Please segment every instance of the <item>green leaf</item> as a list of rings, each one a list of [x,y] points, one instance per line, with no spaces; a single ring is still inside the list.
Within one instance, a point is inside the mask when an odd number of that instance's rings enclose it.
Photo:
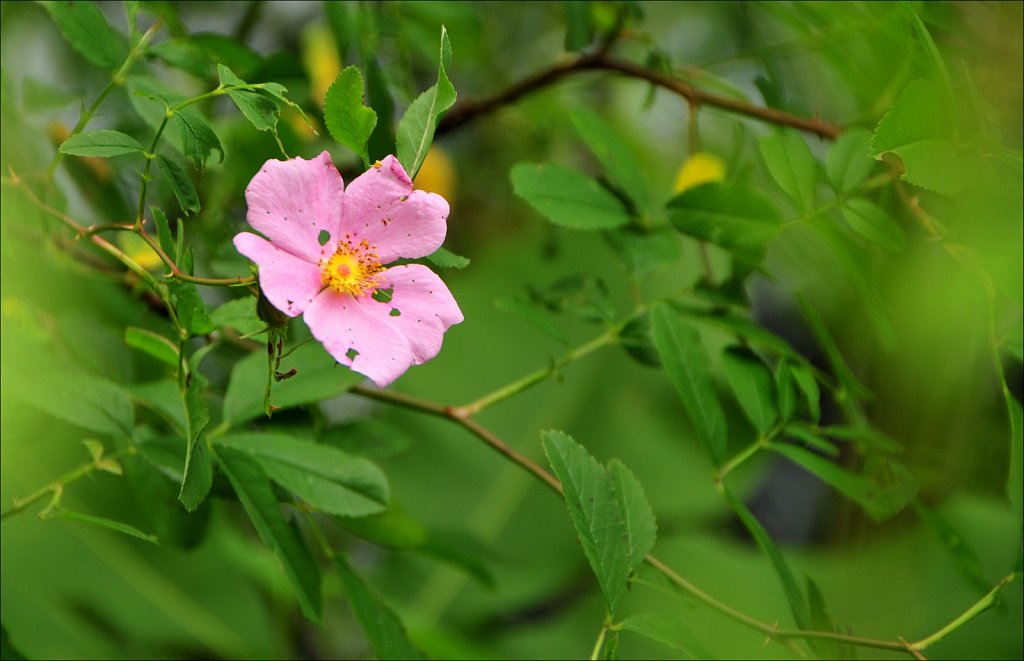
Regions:
[[[657,613],[643,613],[633,615],[614,625],[615,629],[632,631],[668,646],[696,659],[711,659],[715,658],[690,632],[682,619],[669,615]]]
[[[376,655],[381,659],[423,659],[427,658],[409,639],[402,623],[394,612],[379,596],[372,592],[367,584],[353,571],[345,555],[338,551],[333,558],[334,566],[341,580],[344,593],[348,602]]]
[[[887,213],[878,206],[867,200],[858,198],[845,201],[841,207],[843,216],[852,229],[868,240],[890,251],[899,252],[904,249],[906,241],[905,234],[901,226]]]
[[[687,317],[727,331],[734,334],[737,338],[768,349],[788,358],[795,363],[803,364],[805,360],[800,354],[783,339],[748,318],[720,309],[708,309],[703,307],[680,303],[673,303],[672,307]]]
[[[204,335],[212,331],[215,326],[199,293],[197,287],[192,282],[168,282],[169,288],[179,321],[184,328],[189,331],[191,335]]]
[[[669,228],[663,228],[651,231],[642,231],[632,227],[624,227],[615,231],[607,232],[606,237],[612,248],[616,251],[630,271],[637,276],[643,276],[655,270],[676,263],[680,256],[680,240],[676,232]]]
[[[215,149],[220,155],[219,162],[223,162],[224,152],[219,140],[214,132],[200,113],[192,108],[184,108],[173,113],[172,121],[177,128],[185,156],[190,159],[197,170],[203,170],[211,154]]]
[[[811,306],[802,293],[797,292],[796,298],[820,346],[824,351],[831,365],[839,386],[835,394],[837,400],[840,404],[848,397],[858,398],[870,395],[870,391],[861,384],[847,364],[838,347],[819,313]]]
[[[367,168],[370,164],[367,146],[368,141],[377,123],[377,113],[364,105],[364,85],[362,75],[356,67],[350,66],[343,69],[327,92],[324,104],[324,114],[326,126],[334,139],[348,147],[361,158]]]
[[[591,9],[590,2],[575,0],[563,0],[563,6],[566,12],[566,22],[567,28],[564,46],[566,51],[575,52],[581,51],[593,40],[594,28],[591,18]]]
[[[376,465],[367,459],[346,453],[334,447],[306,442],[281,434],[239,433],[216,438],[215,443],[245,453],[257,461],[272,480],[290,490],[320,510],[342,516],[357,517],[381,512],[386,509],[389,499],[389,487],[384,475]]]
[[[657,528],[655,516],[640,483],[630,470],[618,460],[614,459],[608,463],[608,473],[611,479],[611,483],[626,529],[627,552],[630,569],[635,569],[646,557],[653,547],[656,540]]]
[[[295,527],[287,523],[281,511],[270,482],[257,463],[245,455],[229,448],[224,448],[217,451],[218,462],[231,484],[260,538],[276,555],[299,602],[302,611],[306,618],[315,623],[320,623],[322,610],[320,572],[308,548]]]
[[[243,335],[250,335],[266,329],[267,324],[259,318],[256,309],[256,299],[249,296],[231,300],[226,302],[215,309],[210,316],[215,327],[223,327],[228,326],[233,328]]]
[[[757,258],[763,251],[764,247],[778,232],[781,222],[778,212],[766,199],[751,189],[735,184],[723,182],[711,182],[687,190],[671,200],[667,208],[670,221],[680,232],[721,246],[744,257]]]
[[[911,183],[942,194],[953,195],[961,190],[965,181],[963,164],[953,144],[954,126],[946,101],[938,85],[926,78],[909,83],[896,102],[880,122],[871,141],[871,155],[878,160],[890,152],[902,160],[905,171],[902,178]]]
[[[211,61],[221,63],[244,76],[248,74],[260,66],[262,60],[260,56],[239,40],[230,36],[215,32],[191,33],[188,38],[203,50]]]
[[[139,152],[144,153],[145,149],[139,142],[132,137],[119,131],[104,129],[81,132],[70,137],[60,145],[59,152],[80,156],[105,158]]]
[[[52,416],[93,432],[126,438],[130,438],[134,427],[134,416],[131,401],[125,391],[114,382],[70,369],[60,373],[41,371],[33,373],[30,378],[22,379],[17,388],[11,388],[8,392],[13,396],[23,400]]]
[[[649,204],[650,191],[642,167],[632,150],[625,142],[615,127],[605,121],[595,112],[584,106],[577,106],[571,112],[570,117],[578,133],[597,158],[615,185],[620,188],[631,201],[639,214],[644,215]],[[585,4],[573,2],[567,4],[584,6],[586,12],[590,10]]]
[[[338,364],[319,344],[312,343],[301,346],[282,361],[282,368],[297,369],[296,375],[274,385],[272,400],[274,405],[282,409],[314,403],[340,395],[358,383],[364,377]],[[255,352],[237,363],[232,371],[224,401],[224,416],[233,426],[263,415],[264,387],[267,369],[267,357],[265,352]]]
[[[71,46],[93,64],[109,70],[117,69],[127,59],[128,49],[124,36],[110,27],[106,21],[101,11],[94,2],[81,0],[75,2],[59,1],[41,2]]]
[[[566,434],[556,431],[543,431],[541,435],[549,462],[556,476],[561,481],[568,510],[586,556],[597,578],[603,592],[610,612],[614,612],[624,592],[631,568],[630,550],[627,543],[628,533],[609,473],[580,445]]]
[[[427,256],[426,259],[439,268],[447,268],[462,269],[470,264],[470,259],[453,253],[442,247],[440,247],[433,253]]]
[[[951,523],[938,511],[925,505],[919,498],[915,498],[911,503],[915,511],[924,523],[929,526],[936,535],[944,548],[953,560],[959,574],[981,594],[988,592],[991,587],[991,583],[985,575],[981,562],[975,552]]]
[[[124,336],[126,345],[139,350],[166,364],[176,367],[178,363],[178,346],[162,335],[148,330],[136,327],[126,327]]]
[[[254,128],[261,131],[269,131],[276,136],[280,110],[280,106],[277,100],[272,96],[255,91],[234,89],[228,89],[227,94]],[[218,63],[217,68],[220,81],[222,85],[246,85],[245,81],[239,78],[228,68]]]
[[[843,132],[830,149],[826,161],[826,172],[834,190],[839,193],[846,194],[856,189],[867,177],[875,165],[870,154],[871,132],[865,129],[854,129]]]
[[[768,447],[806,469],[859,505],[876,521],[882,521],[892,517],[905,507],[917,491],[917,484],[910,472],[895,460],[886,459],[886,470],[875,471],[875,475],[857,474],[846,471],[832,461],[806,449],[788,444],[770,443]]]
[[[767,555],[780,579],[796,625],[802,629],[807,629],[809,625],[809,617],[803,594],[791,570],[785,560],[780,550],[757,519],[741,501],[723,484],[722,489],[722,494],[763,551]]]
[[[817,381],[813,373],[809,367],[801,364],[792,366],[792,375],[803,395],[804,400],[808,407],[809,416],[812,421],[817,422],[820,418],[820,392]]]
[[[733,346],[726,349],[723,354],[723,367],[728,381],[742,409],[761,437],[765,437],[778,420],[778,412],[775,400],[774,381],[768,368],[754,353],[741,347]]]
[[[762,157],[769,172],[781,189],[803,210],[810,210],[814,205],[816,183],[815,160],[802,135],[795,130],[786,128],[778,130],[760,139],[759,146]]]
[[[776,375],[776,390],[778,394],[778,409],[780,418],[784,421],[791,419],[797,411],[798,407],[797,398],[798,395],[795,380],[792,374],[792,365],[789,361],[781,360],[777,366]]]
[[[206,454],[203,444],[199,443],[200,436],[208,424],[210,419],[208,408],[202,396],[203,392],[208,384],[205,378],[194,370],[188,377],[188,384],[184,392],[179,391],[185,414],[185,425],[186,449],[182,483],[178,498],[189,512],[194,511],[205,497],[212,485],[212,468],[210,459]]]
[[[808,428],[795,424],[789,424],[784,429],[785,433],[793,439],[822,454],[832,458],[839,458],[841,454],[840,450],[833,442],[818,435]]]
[[[593,179],[577,171],[555,164],[539,164],[524,162],[516,165],[511,169],[510,174],[515,193],[527,201],[540,213],[553,223],[566,228],[584,230],[599,230],[620,227],[629,223],[630,219],[627,211],[619,199]]]
[[[128,384],[127,391],[134,400],[159,415],[183,436],[186,432],[187,423],[186,416],[179,389],[176,379],[168,378],[145,383]],[[176,441],[181,447],[181,458],[176,464],[174,469],[177,473],[176,482],[181,483],[184,454],[184,447],[181,441],[181,436],[177,436]]]
[[[136,528],[127,524],[106,518],[84,514],[67,510],[58,506],[46,514],[43,518],[56,518],[80,522],[118,532],[153,544],[159,544],[158,538],[154,535],[147,534]]]
[[[701,438],[704,442],[715,466],[719,466],[723,460],[727,441],[726,419],[718,400],[709,360],[697,331],[682,321],[676,313],[662,303],[651,310],[650,314],[654,341],[663,364]]]
[[[397,157],[411,178],[415,179],[430,146],[438,123],[445,113],[454,103],[457,97],[456,92],[447,75],[446,70],[451,61],[451,48],[446,29],[442,27],[441,37],[440,60],[437,83],[417,97],[409,106],[399,122],[396,137]]]
[[[201,206],[197,191],[185,170],[176,162],[158,154],[156,160],[169,183],[182,211],[186,213],[199,213]]]
[[[386,155],[396,153],[396,143],[394,125],[394,103],[387,77],[377,59],[373,54],[363,52],[361,56],[366,72],[366,97],[367,103],[377,114],[377,124],[374,128],[367,143],[368,154],[370,160],[383,159]]]
[[[205,51],[188,39],[172,38],[158,43],[147,48],[147,54],[159,58],[172,67],[185,71],[201,79],[205,79],[210,75],[211,63]]]
[[[864,453],[878,452],[896,454],[902,453],[905,449],[901,444],[876,429],[866,426],[847,426],[835,425],[819,428],[819,431],[828,437],[853,442],[857,447],[859,452]]]
[[[818,631],[830,631],[838,633],[843,633],[836,625],[834,619],[829,611],[821,589],[811,577],[807,575],[806,582],[809,615],[811,623],[814,629]],[[811,639],[807,641],[816,653],[824,659],[854,659],[854,650],[849,644],[823,639]]]
[[[158,207],[153,206],[151,211],[157,231],[157,235],[159,244],[164,253],[170,256],[176,254],[176,249],[175,242],[171,235],[168,220],[164,212]]]

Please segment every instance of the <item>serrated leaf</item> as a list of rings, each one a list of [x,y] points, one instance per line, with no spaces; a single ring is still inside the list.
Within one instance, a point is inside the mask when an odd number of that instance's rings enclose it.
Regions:
[[[178,363],[178,346],[162,335],[148,330],[136,327],[126,327],[124,336],[126,345],[139,350],[164,363],[176,367]]]
[[[377,113],[364,105],[364,85],[362,75],[356,67],[350,65],[342,71],[328,90],[324,104],[324,114],[326,126],[334,139],[346,146],[359,156],[367,167],[369,166],[367,143],[377,123]]]
[[[118,532],[150,543],[160,545],[157,536],[145,533],[133,526],[107,518],[89,515],[67,510],[62,507],[57,507],[46,514],[45,518],[56,518],[80,522]]]
[[[426,259],[439,268],[447,268],[462,269],[468,266],[471,260],[465,257],[453,253],[442,247],[440,247],[433,253],[427,256]]]
[[[886,459],[886,470],[876,472],[877,480],[866,474],[852,473],[843,469],[832,461],[806,449],[792,445],[771,443],[770,448],[806,469],[859,505],[876,521],[882,521],[892,517],[905,507],[917,491],[917,484],[907,469],[893,459]]]
[[[109,70],[117,69],[127,59],[128,49],[124,36],[110,27],[96,4],[90,1],[80,0],[76,2],[59,1],[41,2],[71,46],[93,64]]]
[[[133,153],[145,153],[145,148],[134,138],[117,130],[101,129],[79,133],[70,137],[61,144],[59,150],[60,152],[83,157],[100,157],[105,158]]]
[[[763,251],[764,247],[779,231],[781,221],[777,211],[771,203],[754,191],[740,185],[723,182],[711,182],[689,189],[672,199],[667,206],[669,220],[680,232],[721,246],[744,257],[756,257]]]
[[[870,153],[871,132],[865,129],[854,129],[843,132],[830,149],[826,161],[826,172],[835,191],[844,194],[855,190],[867,177],[875,165]]]
[[[744,348],[734,346],[726,349],[723,354],[723,367],[728,381],[742,409],[761,437],[765,437],[778,420],[778,411],[775,400],[774,380],[768,368],[755,354]]]
[[[642,613],[633,615],[613,626],[617,629],[630,631],[644,636],[668,646],[696,659],[712,659],[716,658],[692,634],[681,619],[673,616],[656,613]]]
[[[596,576],[603,592],[610,612],[614,613],[625,588],[631,568],[628,546],[624,543],[628,534],[609,474],[583,447],[566,434],[556,431],[545,431],[541,434],[546,455],[555,474],[562,483],[565,501],[584,552]]]
[[[198,213],[201,207],[197,191],[185,170],[176,162],[158,154],[156,160],[169,183],[182,211],[186,213]]]
[[[815,160],[802,135],[793,129],[781,129],[759,139],[760,153],[771,176],[783,191],[803,210],[809,210],[813,207],[816,183]]]
[[[902,178],[911,183],[948,196],[961,191],[964,183],[963,164],[951,139],[954,134],[954,124],[945,98],[937,84],[930,80],[922,79],[909,83],[893,106],[879,123],[871,141],[872,157],[879,159],[891,152],[902,160],[905,171]]]
[[[386,509],[389,499],[389,487],[384,475],[376,465],[367,459],[346,453],[334,447],[306,442],[282,434],[240,433],[220,437],[215,440],[217,446],[229,447],[246,454],[258,462],[268,477],[296,494],[322,511],[342,516],[357,517],[381,512]]]
[[[93,432],[126,438],[130,438],[134,427],[134,416],[131,402],[125,391],[116,383],[85,373],[70,369],[59,374],[41,371],[32,374],[30,378],[20,380],[18,388],[11,388],[8,392],[13,396],[22,400],[52,416]]]
[[[169,288],[179,321],[184,328],[192,335],[204,335],[212,331],[215,326],[209,315],[206,306],[199,293],[197,287],[192,282],[168,282]]]
[[[577,131],[594,154],[615,185],[619,187],[631,201],[639,214],[644,215],[648,208],[650,194],[642,167],[634,153],[621,137],[616,128],[602,119],[598,114],[584,106],[576,106],[569,115]],[[576,2],[567,4],[578,5],[586,5]]]
[[[267,324],[259,318],[256,309],[256,299],[249,296],[241,298],[230,300],[215,309],[210,316],[215,327],[229,326],[235,329],[242,335],[251,335],[267,328]]]
[[[809,628],[809,617],[803,594],[793,574],[780,550],[762,525],[743,503],[723,484],[722,493],[728,503],[754,538],[757,544],[768,557],[780,579],[796,625],[802,629]]]
[[[726,418],[718,400],[708,358],[697,331],[680,319],[679,315],[662,303],[650,312],[653,338],[664,367],[682,401],[687,412],[708,450],[714,465],[720,465],[725,453],[727,438]]]
[[[272,488],[269,480],[257,463],[245,455],[229,448],[221,448],[217,453],[218,463],[226,475],[262,541],[275,553],[298,600],[302,611],[306,618],[315,623],[320,623],[322,610],[320,572],[309,550],[295,527],[286,522]]]
[[[185,156],[190,159],[197,170],[203,170],[212,152],[217,151],[220,155],[219,161],[223,162],[224,152],[219,140],[213,130],[202,116],[195,110],[191,108],[184,108],[174,112],[172,122],[176,126]]]
[[[554,224],[571,229],[586,230],[614,229],[630,223],[629,214],[619,199],[593,179],[579,172],[560,165],[528,163],[518,163],[511,169],[510,176],[515,192]]]
[[[282,368],[297,369],[297,375],[274,384],[271,401],[277,407],[283,409],[306,404],[314,403],[340,395],[358,383],[364,377],[340,365],[317,343],[302,345],[282,361]],[[255,352],[236,363],[232,371],[224,401],[224,417],[234,425],[256,418],[263,414],[264,387],[267,369],[267,357],[265,352]]]
[[[608,463],[608,472],[626,529],[627,552],[630,569],[634,569],[642,563],[656,542],[657,528],[655,516],[642,487],[632,472],[618,460],[614,459]]]
[[[373,650],[380,659],[426,659],[425,655],[409,640],[402,622],[394,612],[380,597],[373,593],[364,581],[352,569],[344,555],[338,551],[333,558],[334,566],[341,580],[346,598]]]
[[[456,92],[445,71],[451,61],[451,48],[446,29],[442,25],[439,70],[436,84],[418,96],[408,107],[400,120],[396,135],[397,157],[411,178],[415,178],[432,143],[435,130],[440,120],[456,100]]]
[[[186,448],[182,482],[178,498],[189,512],[194,511],[206,496],[212,484],[212,465],[203,443],[199,442],[202,433],[208,424],[210,419],[208,408],[202,395],[207,385],[206,379],[197,372],[191,372],[186,390],[180,396],[186,414],[185,421]]]
[[[843,216],[852,229],[868,240],[888,250],[895,252],[903,251],[906,241],[905,234],[902,228],[892,217],[879,207],[868,200],[858,198],[845,201],[841,207]]]

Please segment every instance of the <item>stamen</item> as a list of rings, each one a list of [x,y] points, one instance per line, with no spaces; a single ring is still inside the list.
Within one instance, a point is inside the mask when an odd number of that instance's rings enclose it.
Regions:
[[[365,239],[352,246],[347,237],[340,241],[334,255],[322,263],[322,283],[340,293],[358,297],[370,295],[382,284],[379,274],[383,269],[374,248],[370,246]]]

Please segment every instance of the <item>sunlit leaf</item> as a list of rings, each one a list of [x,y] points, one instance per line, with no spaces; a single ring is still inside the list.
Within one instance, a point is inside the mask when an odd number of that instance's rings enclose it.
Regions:
[[[362,159],[365,165],[369,165],[367,143],[378,121],[376,111],[364,105],[364,85],[362,75],[353,65],[343,69],[328,90],[324,104],[324,114],[326,126],[334,139],[346,146]]]
[[[437,124],[456,100],[456,92],[447,75],[446,69],[450,66],[452,54],[449,40],[446,29],[442,27],[441,36],[440,59],[437,83],[418,96],[408,107],[400,120],[396,135],[397,158],[412,179],[414,179],[432,143]]]

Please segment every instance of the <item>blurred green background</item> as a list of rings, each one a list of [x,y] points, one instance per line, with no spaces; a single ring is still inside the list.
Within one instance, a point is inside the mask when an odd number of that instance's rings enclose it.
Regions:
[[[754,318],[809,354],[816,350],[791,295],[801,290],[822,314],[853,370],[875,395],[866,408],[874,424],[907,447],[903,457],[921,482],[921,499],[942,516],[957,536],[943,539],[910,510],[879,525],[810,476],[772,456],[760,456],[733,475],[735,486],[779,543],[797,572],[817,580],[840,627],[873,638],[920,638],[953,619],[1014,567],[1021,529],[1005,496],[1010,431],[988,335],[1019,326],[1020,181],[1005,199],[925,200],[958,238],[975,247],[1012,305],[990,319],[985,282],[904,218],[909,247],[897,254],[861,249],[851,271],[805,223],[791,222],[769,247],[765,271],[747,281]],[[63,495],[68,508],[122,521],[162,537],[160,547],[73,521],[38,520],[31,511],[3,520],[1,617],[12,644],[29,658],[363,657],[371,654],[332,573],[324,572],[325,615],[321,628],[303,621],[279,566],[225,490],[188,516],[177,504],[174,484],[143,479],[142,459],[131,457],[122,477],[101,473],[77,482]],[[414,640],[434,657],[577,658],[589,653],[604,615],[602,601],[562,503],[520,470],[447,422],[346,395],[274,417],[274,428],[309,434],[356,419],[373,419],[384,442],[363,448],[386,470],[395,502],[423,527],[432,543],[417,551],[388,550],[334,525],[328,533],[404,619]],[[540,367],[601,331],[579,315],[532,312],[558,331],[546,332],[515,304],[567,277],[600,278],[612,309],[626,314],[636,294],[615,252],[601,236],[555,229],[512,192],[507,170],[521,160],[549,160],[593,171],[595,164],[567,119],[570,107],[588,105],[617,127],[640,156],[659,205],[671,197],[676,174],[690,152],[685,102],[639,81],[593,71],[579,74],[439,137],[416,186],[444,194],[452,206],[446,247],[473,260],[467,269],[442,273],[467,318],[448,333],[439,358],[402,376],[395,389],[448,404],[463,404]],[[349,2],[329,9],[317,2],[156,3],[172,31],[228,35],[217,54],[247,80],[279,81],[317,121],[325,82],[373,52],[392,88],[397,113],[436,77],[437,35],[445,24],[455,53],[449,74],[462,99],[486,97],[565,56],[566,3]],[[587,357],[531,390],[482,413],[481,422],[526,454],[542,462],[539,430],[564,429],[602,461],[618,456],[642,481],[659,521],[658,556],[717,599],[762,620],[790,627],[789,609],[775,573],[715,490],[710,463],[666,375],[613,346]],[[656,48],[678,72],[709,91],[869,130],[928,63],[898,7],[887,3],[666,3],[640,3],[616,51],[641,62]],[[130,385],[157,379],[162,367],[123,344],[124,326],[158,327],[160,319],[144,296],[116,270],[91,268],[45,238],[50,219],[5,183],[2,209],[1,500],[27,495],[88,458],[80,442],[91,435],[60,413],[77,405],[61,390],[40,391],[36,374],[85,372]],[[59,141],[109,78],[73,52],[39,4],[0,3],[3,79],[2,168],[24,174],[44,171]],[[1000,121],[1002,145],[1019,155],[1022,138],[1022,3],[936,3],[916,6],[958,79],[966,72]],[[231,105],[207,106],[227,156],[194,178],[205,209],[184,222],[197,255],[197,272],[228,277],[247,268],[228,240],[245,226],[244,187],[264,160],[280,156],[271,137],[253,130]],[[637,585],[625,602],[626,613],[655,611],[675,614],[707,649],[722,658],[788,658],[789,651],[683,597]],[[128,220],[139,176],[127,162],[68,159],[57,180],[69,213],[85,223]],[[728,179],[750,183],[779,203],[787,221],[798,217],[767,175],[754,139],[771,127],[705,106],[699,115],[702,149],[723,157]],[[1018,579],[999,604],[929,651],[940,658],[1022,658],[1022,590]],[[645,301],[693,284],[703,267],[697,242],[685,240],[679,259],[642,277],[638,292]],[[285,116],[280,133],[290,154],[309,158],[327,147],[347,181],[362,169],[353,153]],[[93,123],[149,139],[124,89],[116,89]],[[216,84],[209,60],[192,76],[153,57],[142,66],[184,93],[198,93]],[[625,658],[674,658],[673,650],[626,632],[620,646]],[[203,371],[221,393],[240,350],[212,353]],[[735,452],[753,433],[721,385]],[[707,327],[703,338],[714,361],[731,336]],[[150,200],[176,212],[172,193],[157,181]],[[1020,399],[1021,363],[1006,359],[1007,381]],[[617,4],[593,3],[597,26],[614,20]],[[120,3],[100,3],[111,25],[125,29]],[[728,273],[729,256],[712,247],[714,267]],[[203,289],[211,308],[232,293]],[[829,145],[813,137],[811,150],[822,159]],[[899,656],[861,648],[864,658]]]

